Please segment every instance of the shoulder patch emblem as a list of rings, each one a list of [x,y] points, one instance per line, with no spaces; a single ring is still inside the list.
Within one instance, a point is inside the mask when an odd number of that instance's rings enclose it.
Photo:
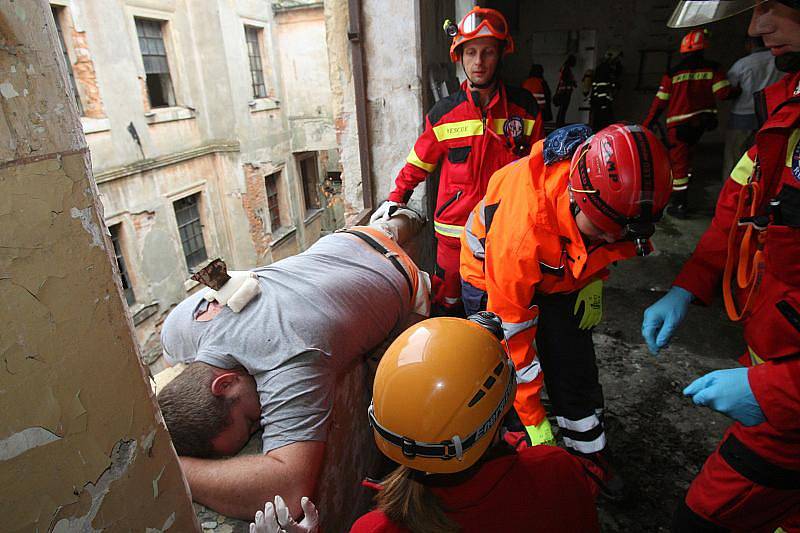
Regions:
[[[504,132],[505,136],[516,141],[520,140],[523,136],[524,132],[524,126],[522,118],[518,116],[510,116],[506,121],[503,127]]]
[[[794,148],[793,153],[791,159],[791,167],[793,176],[796,180],[800,181],[800,142],[798,142]]]

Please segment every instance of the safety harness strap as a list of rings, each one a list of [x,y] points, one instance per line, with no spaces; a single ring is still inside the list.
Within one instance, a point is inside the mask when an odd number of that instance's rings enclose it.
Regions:
[[[401,263],[397,258],[396,254],[385,247],[366,233],[361,232],[354,230],[340,230],[340,233],[344,233],[354,235],[362,240],[379,253],[387,258],[393,265],[403,276],[407,284],[410,293],[413,297],[414,293],[413,285],[408,273]]]

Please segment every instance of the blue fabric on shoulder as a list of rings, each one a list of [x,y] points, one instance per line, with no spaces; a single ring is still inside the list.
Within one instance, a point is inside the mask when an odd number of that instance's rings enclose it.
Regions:
[[[593,135],[591,128],[583,124],[573,124],[558,129],[550,133],[546,138],[543,145],[543,156],[545,164],[549,165],[562,160],[570,159],[580,144]]]

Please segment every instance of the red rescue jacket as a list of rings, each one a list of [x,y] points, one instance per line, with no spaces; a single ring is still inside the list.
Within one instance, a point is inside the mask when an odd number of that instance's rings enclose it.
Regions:
[[[406,202],[417,185],[442,161],[433,226],[439,237],[451,238],[455,246],[469,213],[485,194],[489,179],[494,172],[509,163],[529,153],[531,144],[543,136],[543,124],[537,103],[528,91],[498,83],[498,89],[484,111],[477,104],[476,96],[468,91],[464,82],[458,92],[437,102],[426,117],[424,133],[417,140],[395,181],[396,187],[389,195],[389,201]]]
[[[430,487],[445,509],[449,518],[458,524],[464,533],[479,532],[518,532],[522,531],[553,532],[599,532],[597,513],[587,480],[578,461],[563,449],[549,446],[537,446],[523,450],[519,453],[502,457],[486,462],[475,475],[461,483],[452,486]],[[352,527],[351,533],[407,533],[406,529],[390,521],[383,512],[376,510],[361,517]]]
[[[662,111],[667,108],[666,123],[668,127],[674,127],[694,117],[704,114],[715,116],[717,112],[715,100],[724,100],[730,97],[731,87],[725,72],[721,70],[718,64],[705,58],[701,55],[690,54],[663,76],[660,85],[644,123],[648,125],[659,117]]]
[[[751,351],[743,361],[748,364],[759,364],[749,372],[750,386],[768,421],[743,432],[735,425],[733,430],[741,441],[766,458],[788,468],[800,470],[800,229],[773,221],[765,230],[751,235],[749,260],[760,249],[763,262],[753,299],[742,317],[745,339]],[[702,302],[708,304],[723,279],[729,248],[734,250],[733,264],[738,266],[746,229],[739,204],[740,197],[748,208],[744,215],[767,216],[769,199],[800,192],[800,72],[787,76],[764,91],[764,102],[768,117],[756,136],[756,144],[742,158],[721,191],[713,220],[674,284],[688,290]],[[736,287],[732,292],[738,309],[743,306],[748,291]],[[749,210],[749,200],[754,192],[753,183],[757,184],[759,201]]]

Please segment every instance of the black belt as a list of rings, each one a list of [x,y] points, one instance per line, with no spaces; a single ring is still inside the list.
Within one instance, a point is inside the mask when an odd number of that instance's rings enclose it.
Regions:
[[[388,259],[403,276],[407,284],[411,296],[414,296],[413,284],[408,273],[401,263],[397,258],[397,254],[389,250],[368,234],[359,231],[351,230],[341,230],[337,233],[344,233],[354,235],[362,240],[375,250]]]
[[[782,490],[800,490],[800,471],[786,469],[770,462],[748,448],[734,436],[730,435],[720,447],[719,452],[723,459],[737,472],[751,481],[765,487]]]

